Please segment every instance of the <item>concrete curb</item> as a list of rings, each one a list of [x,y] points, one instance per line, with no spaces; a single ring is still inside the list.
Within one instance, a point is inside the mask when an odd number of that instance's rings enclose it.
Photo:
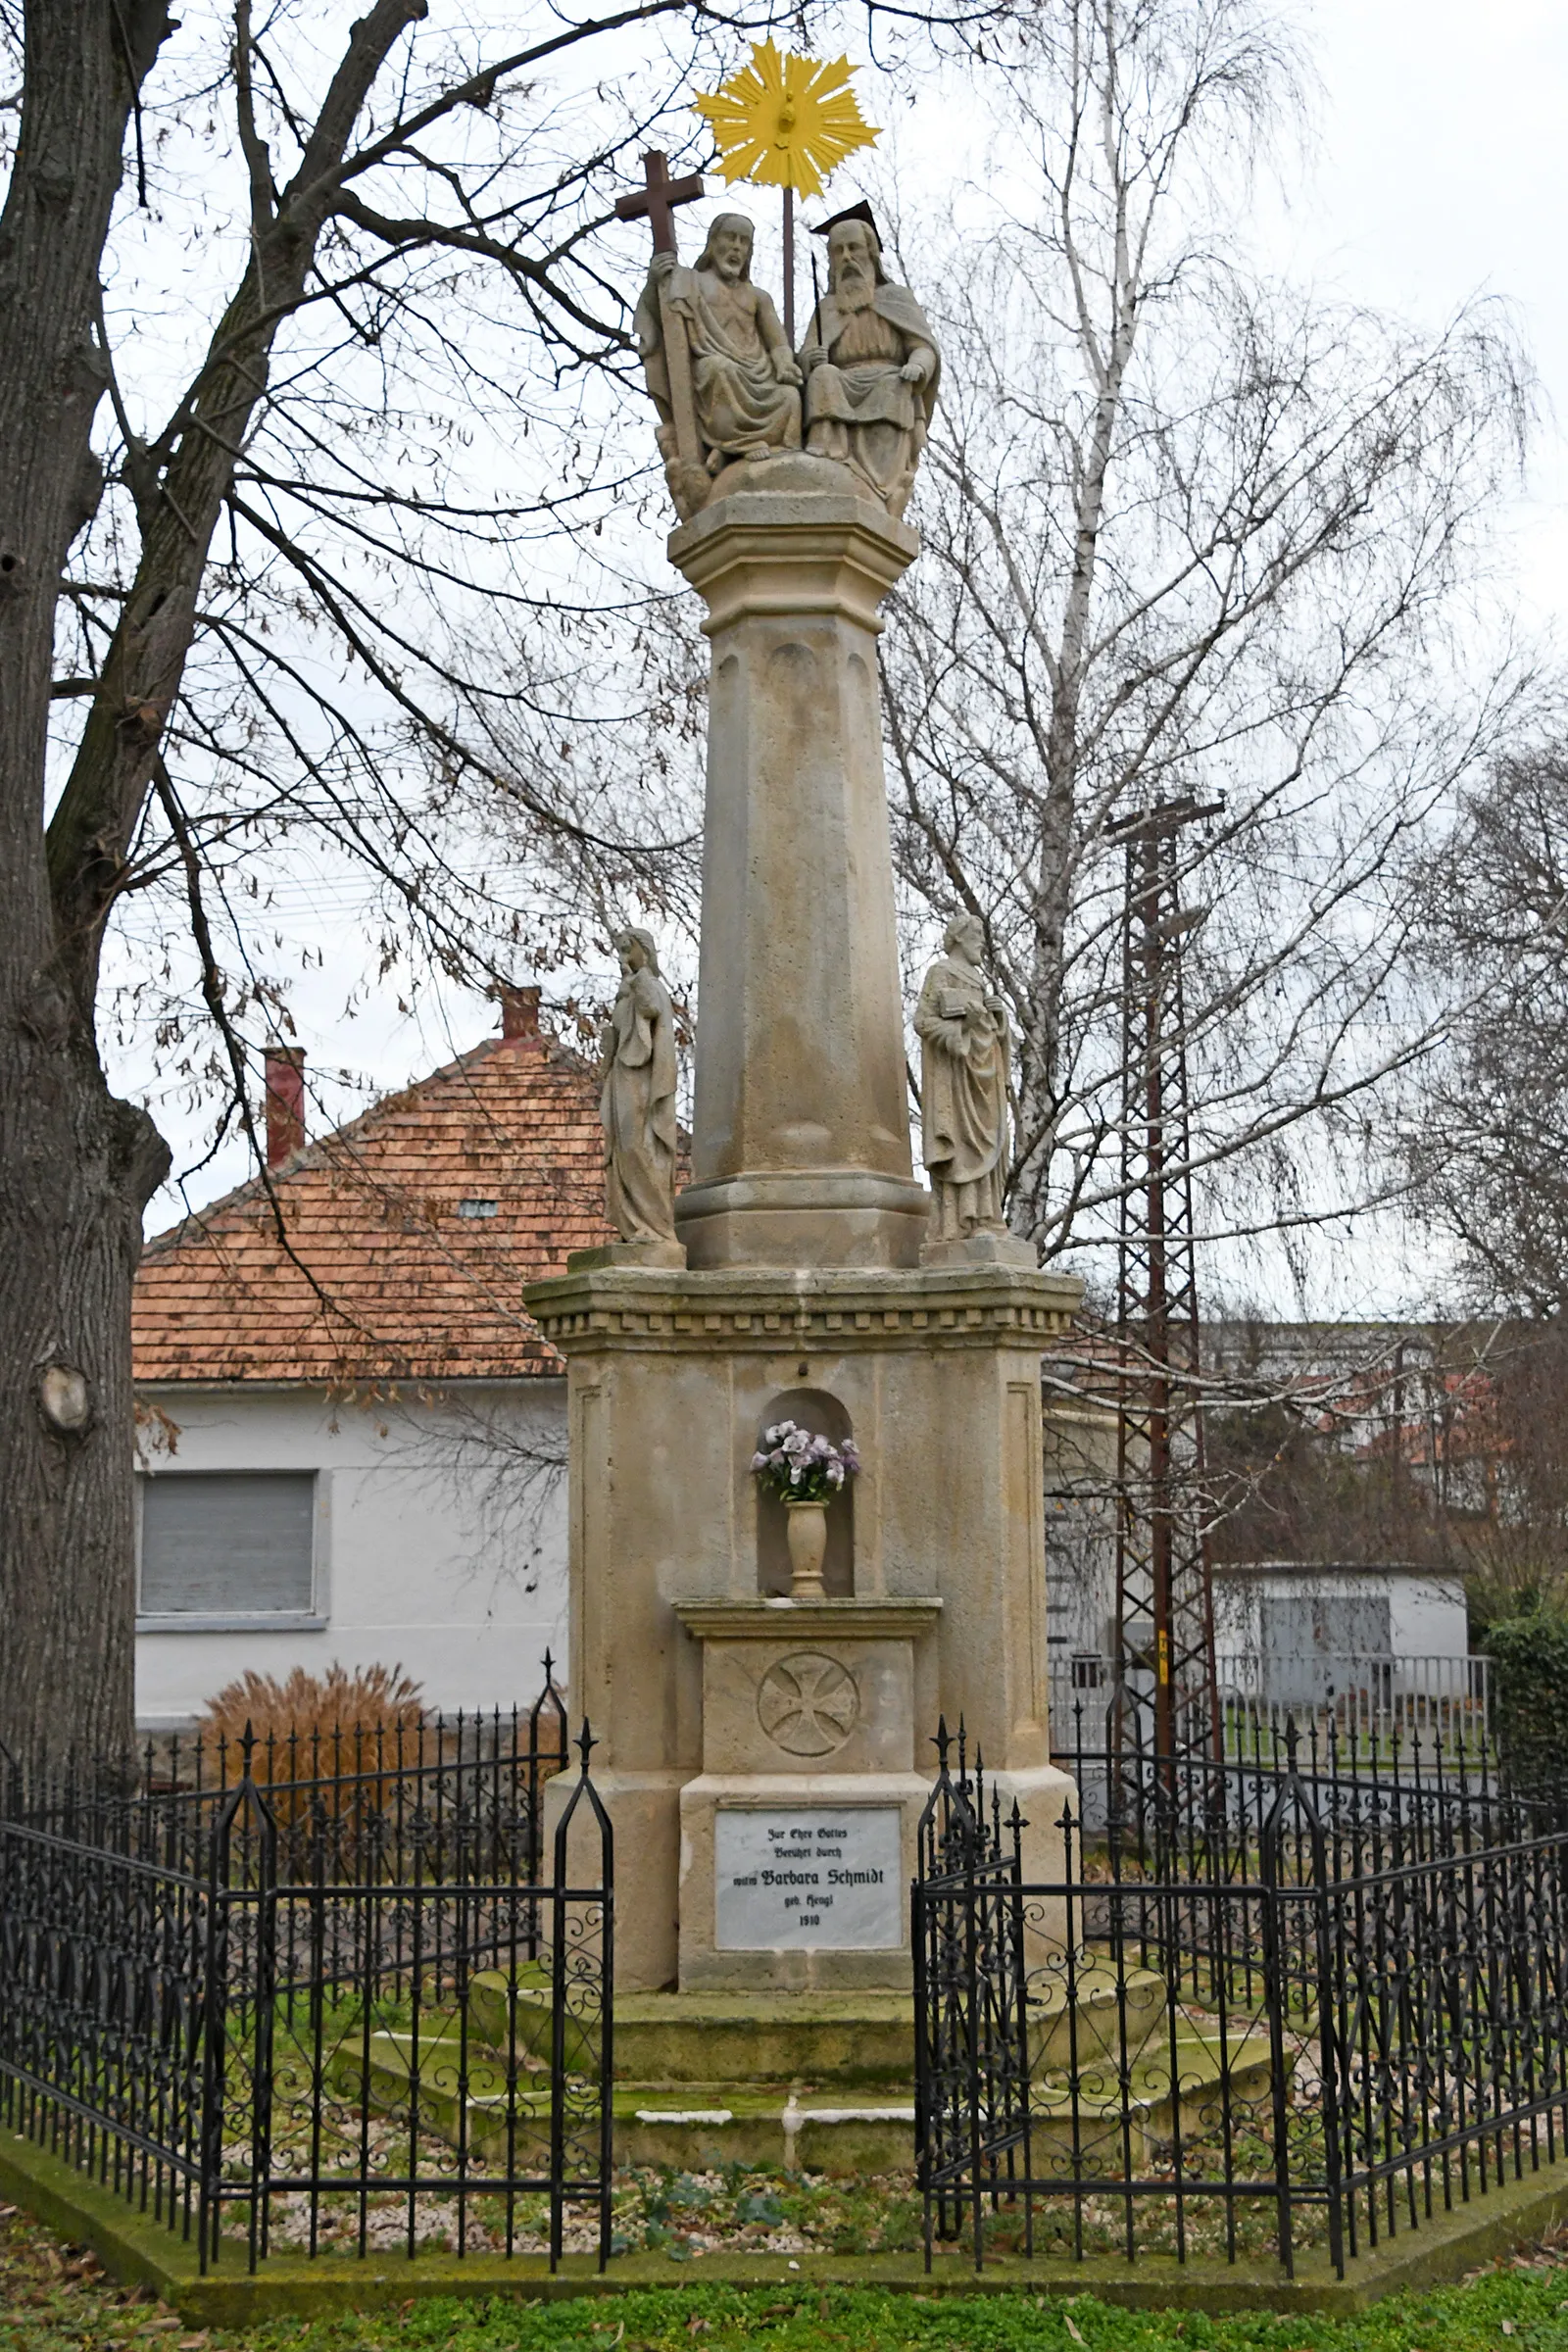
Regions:
[[[1127,2308],[1203,2311],[1218,2316],[1258,2310],[1350,2318],[1392,2294],[1420,2292],[1450,2282],[1518,2245],[1538,2239],[1568,2213],[1568,2155],[1402,2234],[1348,2264],[1346,2279],[1337,2279],[1321,2254],[1303,2258],[1294,2281],[1270,2268],[1148,2257],[1135,2266],[1099,2259],[1076,2264],[996,2257],[977,2275],[960,2251],[943,2252],[928,2275],[920,2255],[799,2256],[705,2254],[678,2265],[657,2252],[619,2256],[601,2277],[587,2256],[570,2256],[553,2278],[543,2256],[457,2258],[448,2254],[370,2258],[272,2256],[254,2277],[244,2270],[244,2247],[229,2241],[217,2268],[200,2277],[195,2250],[181,2235],[56,2156],[17,2136],[0,2139],[0,2191],[69,2242],[89,2245],[115,2279],[151,2288],[194,2327],[236,2329],[280,2317],[306,2319],[445,2296],[473,2301],[500,2296],[551,2301],[702,2282],[775,2289],[784,2285],[875,2287],[888,2293],[1085,2296]]]

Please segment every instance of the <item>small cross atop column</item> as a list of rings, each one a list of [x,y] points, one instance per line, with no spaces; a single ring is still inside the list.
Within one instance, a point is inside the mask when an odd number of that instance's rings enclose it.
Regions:
[[[676,180],[669,179],[666,154],[652,150],[643,155],[646,190],[617,199],[614,209],[617,218],[627,220],[647,217],[652,230],[654,253],[676,252],[673,207],[701,199],[705,191],[701,175],[692,174]]]

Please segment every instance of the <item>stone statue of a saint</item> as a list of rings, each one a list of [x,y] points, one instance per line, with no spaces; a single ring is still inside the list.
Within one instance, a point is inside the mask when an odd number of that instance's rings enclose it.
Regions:
[[[844,463],[860,474],[896,519],[904,514],[926,438],[940,378],[940,356],[933,332],[911,291],[885,278],[876,229],[867,219],[851,216],[833,221],[828,234],[828,288],[814,312],[799,358],[806,374],[807,446],[809,452]]]
[[[675,1245],[673,1208],[677,1139],[676,1104],[677,1062],[672,1000],[660,975],[655,941],[646,930],[629,928],[615,940],[622,974],[612,1015],[602,1032],[601,1117],[605,1133],[607,1213],[625,1243]]]
[[[948,924],[944,952],[926,973],[913,1021],[922,1047],[921,1098],[924,1161],[934,1194],[927,1255],[968,1255],[1034,1263],[1034,1252],[1005,1230],[1003,1197],[1009,1157],[1008,1093],[1010,1043],[1006,1006],[990,986],[983,967],[984,934],[979,919],[965,913]]]
[[[701,461],[710,478],[733,461],[770,456],[801,448],[801,375],[770,297],[751,282],[754,224],[741,213],[723,213],[714,220],[695,267],[682,267],[672,252],[656,252],[634,320],[650,393],[660,414],[659,442],[679,511],[696,511],[680,479],[676,399],[665,342],[665,319],[670,314],[684,335]]]

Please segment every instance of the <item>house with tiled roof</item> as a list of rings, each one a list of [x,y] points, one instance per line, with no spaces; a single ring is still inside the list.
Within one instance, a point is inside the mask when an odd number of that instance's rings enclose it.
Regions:
[[[399,1663],[442,1708],[507,1706],[536,1694],[543,1649],[564,1650],[564,1371],[521,1304],[526,1283],[562,1268],[569,1251],[606,1242],[597,1086],[586,1062],[540,1031],[537,989],[505,998],[501,1033],[330,1134],[307,1140],[303,1057],[291,1048],[268,1055],[266,1173],[147,1243],[136,1286],[133,1341],[140,1433],[137,1712],[144,1727],[180,1725],[240,1672]]]

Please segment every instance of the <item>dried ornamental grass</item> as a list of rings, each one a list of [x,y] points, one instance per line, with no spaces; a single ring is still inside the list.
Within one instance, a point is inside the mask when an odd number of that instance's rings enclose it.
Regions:
[[[382,1776],[440,1761],[441,1730],[430,1720],[419,1686],[397,1666],[372,1665],[352,1673],[335,1664],[319,1677],[297,1667],[283,1680],[251,1670],[224,1687],[206,1706],[196,1726],[200,1747],[219,1758],[219,1780],[229,1784],[241,1776],[246,1739],[250,1738],[249,1770],[258,1787],[276,1789],[306,1783],[327,1814],[337,1814],[347,1801],[387,1801]],[[291,1818],[301,1806],[285,1805],[283,1817]]]
[[[319,1677],[297,1667],[283,1680],[250,1670],[223,1688],[204,1708],[196,1726],[202,1739],[237,1744],[249,1729],[260,1750],[284,1744],[322,1743],[346,1733],[385,1734],[416,1730],[426,1718],[420,1686],[396,1666],[372,1665],[351,1673],[336,1663]]]

